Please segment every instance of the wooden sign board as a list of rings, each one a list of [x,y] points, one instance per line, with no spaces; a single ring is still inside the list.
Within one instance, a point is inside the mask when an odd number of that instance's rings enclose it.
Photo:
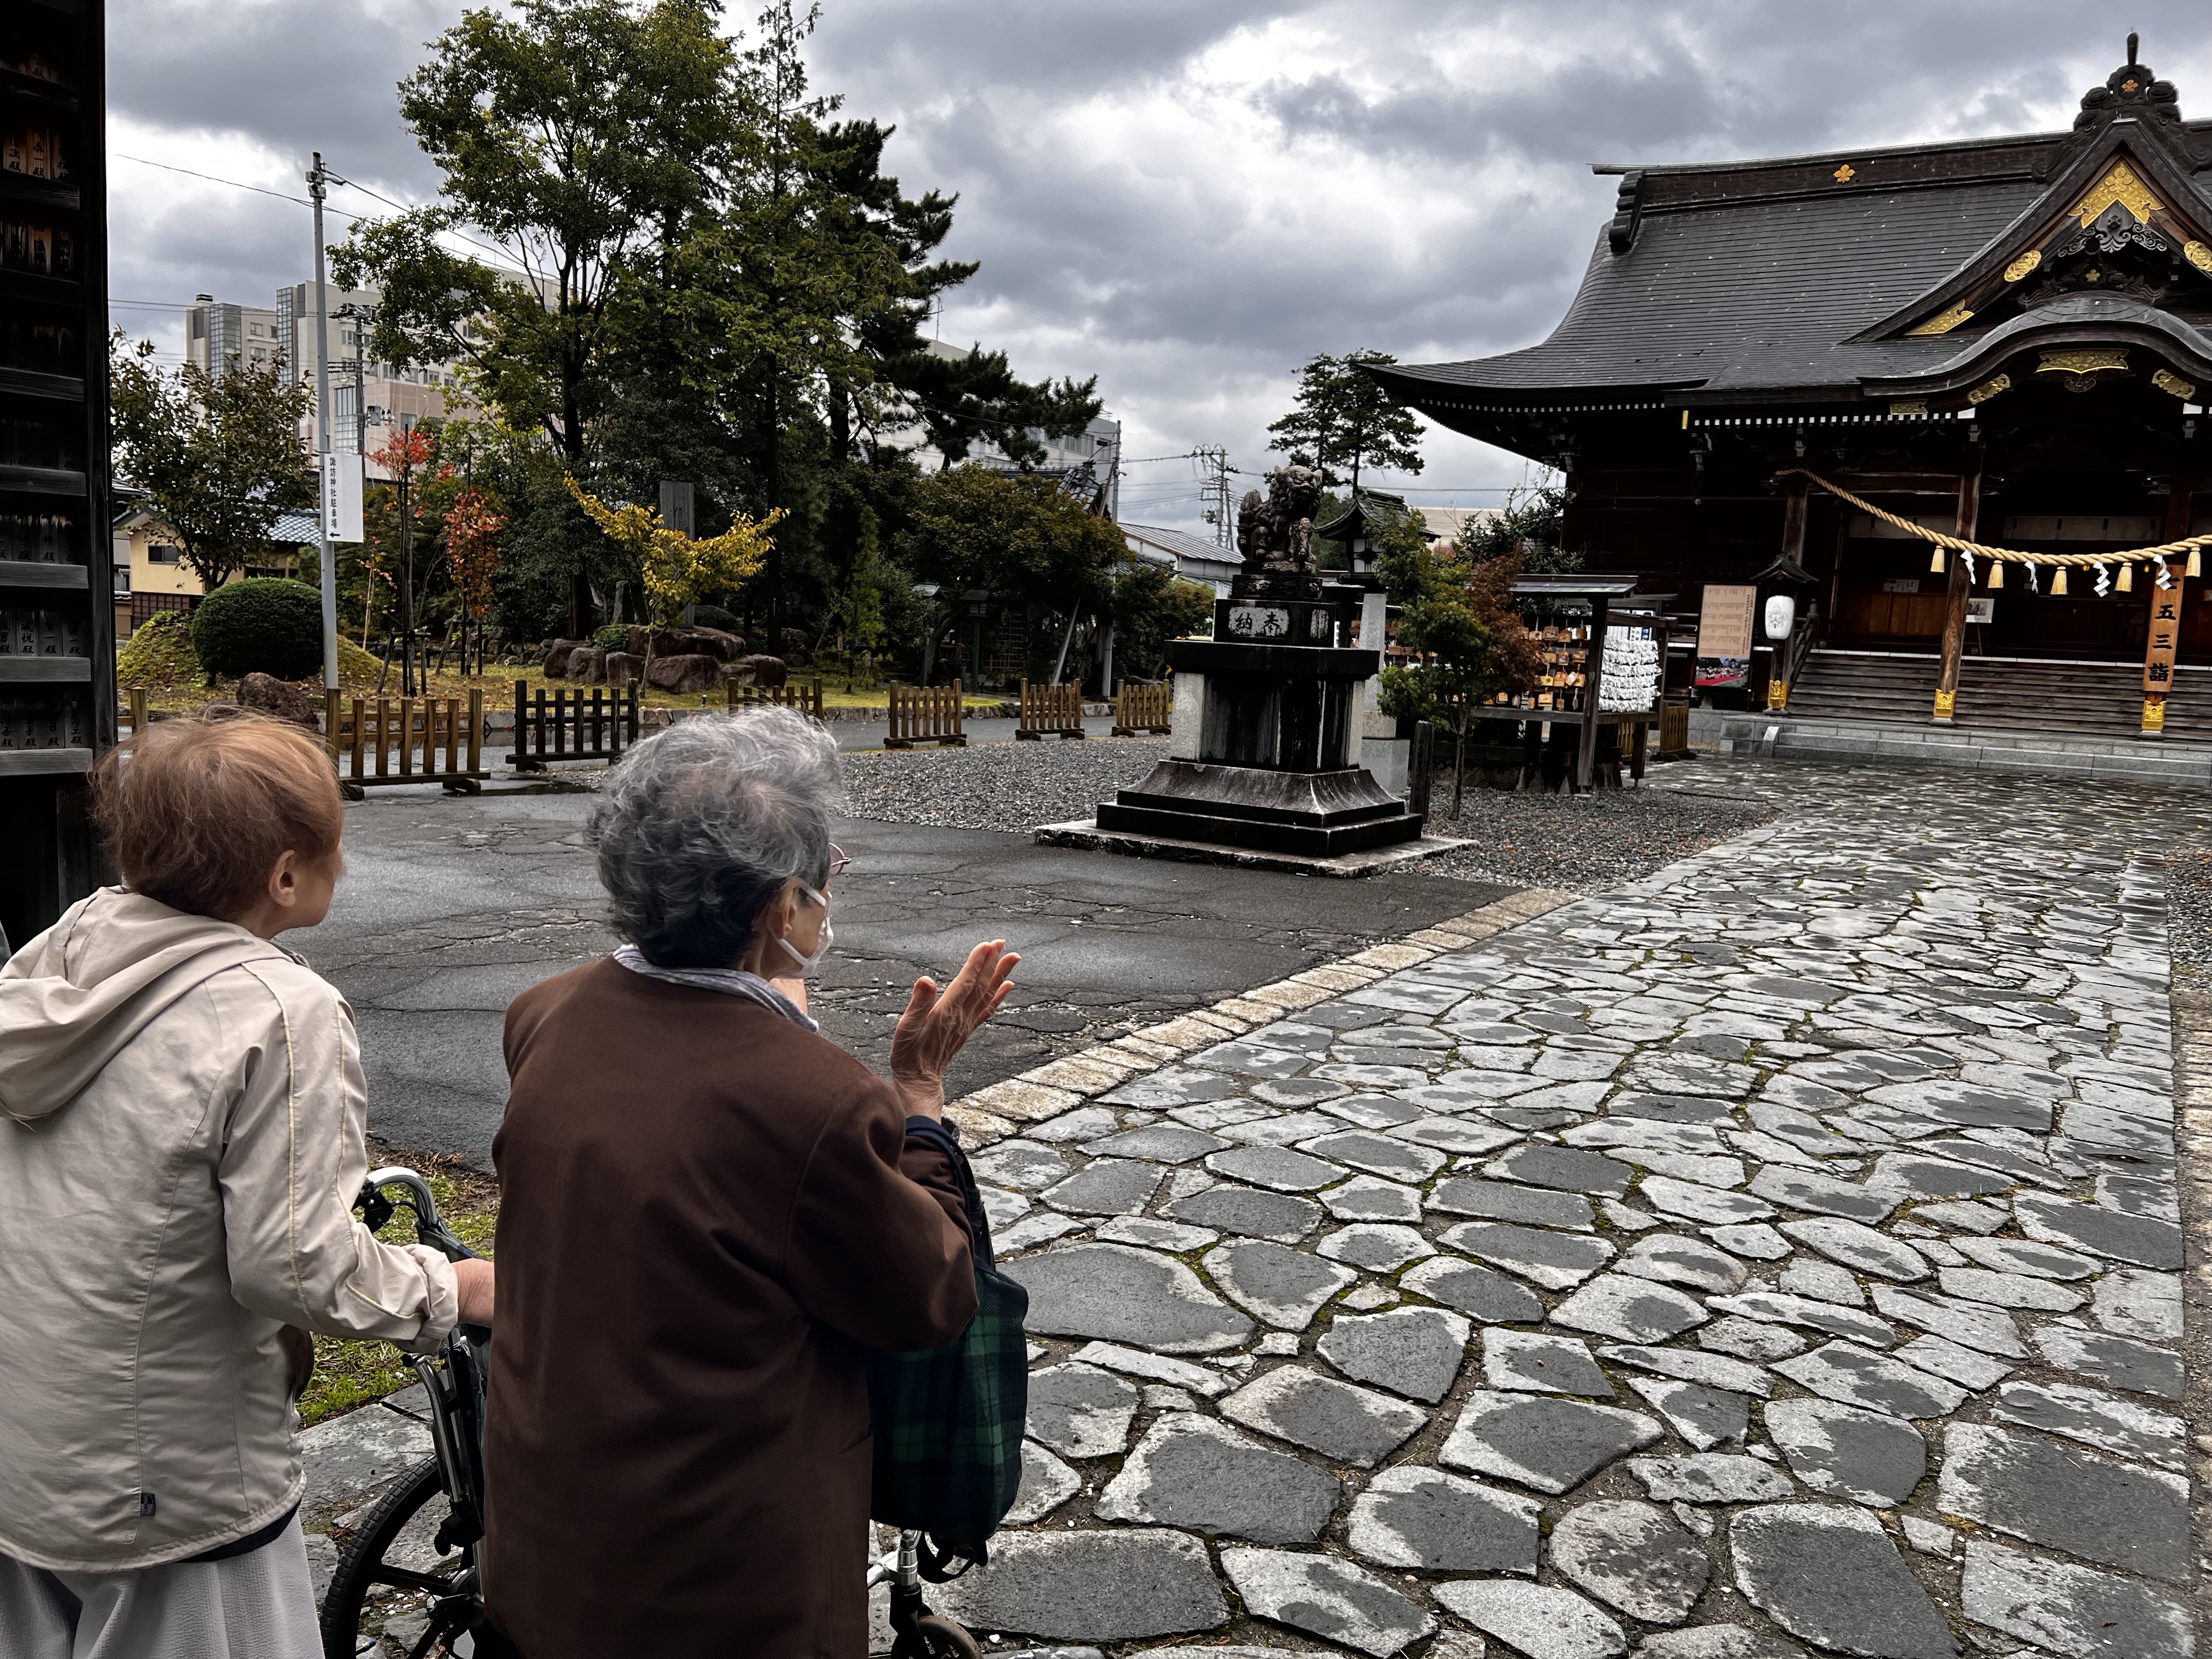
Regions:
[[[2184,584],[2173,579],[2169,587],[2150,586],[2151,612],[2148,631],[2143,687],[2146,695],[2162,697],[2171,690],[2179,627]]]
[[[1697,651],[1700,659],[1745,659],[1753,655],[1757,590],[1754,586],[1707,584],[1704,589]]]

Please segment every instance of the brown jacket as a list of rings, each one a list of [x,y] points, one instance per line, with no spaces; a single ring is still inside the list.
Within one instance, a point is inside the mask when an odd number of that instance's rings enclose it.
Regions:
[[[485,1581],[493,1613],[528,1659],[605,1659],[611,1654],[857,1659],[866,1651],[866,1546],[872,1449],[862,1348],[922,1349],[955,1340],[975,1310],[973,1267],[957,1186],[941,1153],[904,1147],[904,1107],[896,1091],[832,1044],[750,1000],[649,979],[605,960],[538,985],[514,1001],[505,1026],[511,1097],[493,1150],[503,1190],[497,1237],[501,1296],[488,1408]]]

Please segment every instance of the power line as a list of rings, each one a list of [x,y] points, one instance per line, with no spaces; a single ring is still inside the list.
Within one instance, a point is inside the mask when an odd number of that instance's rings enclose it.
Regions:
[[[313,205],[306,199],[266,188],[202,173],[196,170],[117,152],[112,154],[115,159],[127,161],[224,185],[232,187],[273,197],[304,206]]]

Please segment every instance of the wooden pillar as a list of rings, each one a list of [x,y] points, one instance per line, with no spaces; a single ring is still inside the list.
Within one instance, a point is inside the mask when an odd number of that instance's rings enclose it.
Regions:
[[[1791,479],[1785,488],[1781,557],[1802,568],[1806,532],[1809,482],[1801,476]],[[1788,711],[1790,640],[1773,642],[1772,667],[1768,686],[1766,702],[1769,711],[1781,713]],[[1763,618],[1754,625],[1754,639],[1762,628]]]
[[[2154,568],[2147,568],[2150,615],[2147,631],[2142,708],[2139,736],[2147,738],[2161,738],[2181,622],[2187,562],[2185,556],[2165,561],[2171,586],[2163,589],[2156,585]],[[2188,483],[2177,479],[2168,494],[2161,541],[2169,542],[2187,538],[2193,509],[2193,490]]]
[[[1592,598],[1591,637],[1583,664],[1585,681],[1582,724],[1578,734],[1572,785],[1577,791],[1588,791],[1592,785],[1599,714],[1598,705],[1602,672],[1602,660],[1610,599],[1601,595]]]
[[[1953,723],[1962,655],[1970,581],[1965,558],[1954,550],[1949,556],[1947,619],[1942,641],[1938,683],[1934,699],[1933,720],[1942,725]],[[1962,539],[1972,540],[1976,537],[1981,478],[1979,469],[1960,476],[1954,534]]]

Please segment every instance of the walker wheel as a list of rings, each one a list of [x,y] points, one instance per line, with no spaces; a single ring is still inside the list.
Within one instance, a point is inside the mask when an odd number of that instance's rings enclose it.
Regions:
[[[918,1652],[927,1659],[981,1659],[982,1649],[962,1626],[937,1614],[924,1614],[916,1622],[914,1633],[919,1639]]]

